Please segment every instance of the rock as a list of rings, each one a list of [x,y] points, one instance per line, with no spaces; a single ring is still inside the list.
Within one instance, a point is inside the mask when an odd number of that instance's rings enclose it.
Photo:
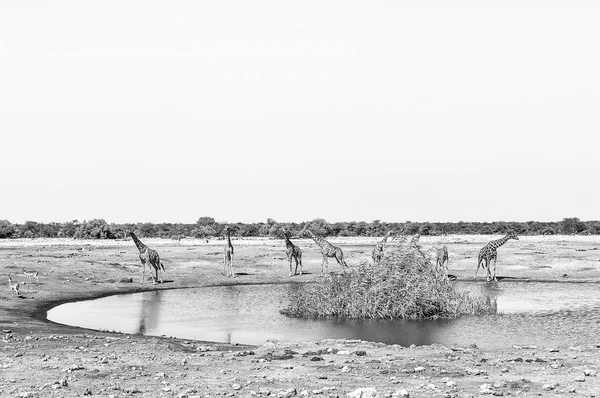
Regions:
[[[341,372],[344,372],[345,373],[350,371],[350,368],[348,366],[344,366],[343,368],[342,366]]]
[[[119,283],[133,283],[133,278],[123,278],[119,280]]]
[[[415,367],[414,370],[416,372],[421,372],[425,371],[425,367],[421,366],[417,366],[419,367]]]
[[[231,386],[233,390],[241,390],[242,386],[241,388],[241,385],[237,384],[234,384]]]
[[[470,375],[487,375],[487,371],[473,368],[465,368],[465,372]]]
[[[456,387],[456,385],[457,385],[455,381],[450,380],[445,383],[447,387]]]
[[[366,351],[362,350],[359,350],[355,351],[351,354],[358,356],[365,356],[367,355]]]
[[[500,381],[496,381],[493,385],[494,388],[502,388],[506,387],[507,384],[506,381],[502,380],[498,380]]]
[[[278,395],[283,398],[288,398],[297,395],[297,392],[295,388],[291,388],[287,390],[286,390]]]
[[[493,394],[492,386],[490,384],[486,383],[483,384],[479,386],[479,393],[482,394]]]
[[[87,387],[84,391],[83,395],[85,395],[83,396],[89,395],[91,396],[92,394],[91,390],[88,388]]]
[[[315,356],[311,357],[310,361],[323,361],[323,358],[320,356]]]
[[[596,371],[589,369],[584,369],[583,373],[584,373],[585,376],[595,376],[596,372]]]
[[[542,386],[542,390],[545,391],[550,391],[555,389],[558,384],[556,383],[552,384],[545,384]]]
[[[376,389],[371,387],[372,388],[361,388],[353,391],[345,395],[348,397],[351,398],[374,398],[379,397],[379,395]]]
[[[400,397],[410,397],[410,396],[409,392],[405,389],[400,389],[396,391],[392,394],[392,396],[393,398]]]
[[[580,382],[584,382],[585,380],[585,376],[581,375],[579,377],[578,375],[575,379],[575,381]]]
[[[337,355],[349,355],[350,353],[350,351],[342,350],[341,350],[337,352]]]

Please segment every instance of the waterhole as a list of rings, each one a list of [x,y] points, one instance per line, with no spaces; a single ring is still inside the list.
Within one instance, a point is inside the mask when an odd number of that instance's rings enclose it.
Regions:
[[[497,300],[499,314],[482,316],[464,316],[454,319],[422,320],[379,320],[309,319],[290,318],[278,312],[286,305],[288,294],[298,288],[299,284],[243,285],[157,291],[113,296],[92,300],[63,304],[48,311],[47,318],[53,322],[86,328],[158,336],[169,336],[207,341],[247,344],[260,344],[268,340],[302,341],[329,338],[357,339],[403,345],[422,345],[435,343],[467,345],[473,343],[482,348],[490,348],[517,345],[563,346],[590,343],[600,330],[600,285],[590,283],[531,283],[521,282],[499,283],[458,283],[457,288]]]

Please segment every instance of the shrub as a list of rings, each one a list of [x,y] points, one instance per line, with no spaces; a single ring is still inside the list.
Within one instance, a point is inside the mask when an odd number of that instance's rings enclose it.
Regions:
[[[76,239],[117,239],[111,228],[104,219],[94,219],[89,221],[85,221],[81,224],[79,226],[76,232],[73,237]]]
[[[290,294],[288,307],[282,310],[283,314],[296,317],[330,317],[408,319],[433,318],[450,318],[465,314],[484,314],[496,312],[496,302],[482,297],[476,297],[460,292],[449,282],[445,271],[434,266],[431,257],[420,250],[403,247],[389,248],[379,266],[372,266],[366,262],[362,263],[350,273],[344,275],[328,274],[319,283],[302,285],[297,291]]]
[[[0,239],[9,238],[13,237],[15,235],[16,229],[8,220],[0,220]]]

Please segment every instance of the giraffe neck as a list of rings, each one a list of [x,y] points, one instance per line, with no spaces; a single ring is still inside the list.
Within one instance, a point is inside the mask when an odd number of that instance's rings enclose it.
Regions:
[[[307,231],[311,237],[321,248],[325,247],[329,245],[329,243],[323,239],[315,235],[309,230],[307,230]]]
[[[146,248],[147,248],[147,246],[141,242],[133,232],[131,232],[130,235],[131,236],[139,251],[141,251]]]
[[[227,234],[227,236],[228,246],[232,246],[230,232],[228,229]]]
[[[286,246],[290,247],[294,245],[292,243],[291,241],[287,235],[288,234],[284,232]]]
[[[496,248],[500,247],[501,246],[507,242],[510,238],[508,234],[507,236],[506,236],[502,238],[491,242],[493,247]]]

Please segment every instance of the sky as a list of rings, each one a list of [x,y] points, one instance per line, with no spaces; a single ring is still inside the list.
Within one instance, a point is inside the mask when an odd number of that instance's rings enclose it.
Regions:
[[[324,218],[329,221],[557,221],[567,217],[600,220],[599,188],[600,78],[600,3],[592,1],[328,1],[89,1],[57,1],[9,0],[0,2],[0,218],[16,223],[103,219],[109,222],[194,222],[202,215],[229,222],[259,222],[271,218],[284,223]]]

